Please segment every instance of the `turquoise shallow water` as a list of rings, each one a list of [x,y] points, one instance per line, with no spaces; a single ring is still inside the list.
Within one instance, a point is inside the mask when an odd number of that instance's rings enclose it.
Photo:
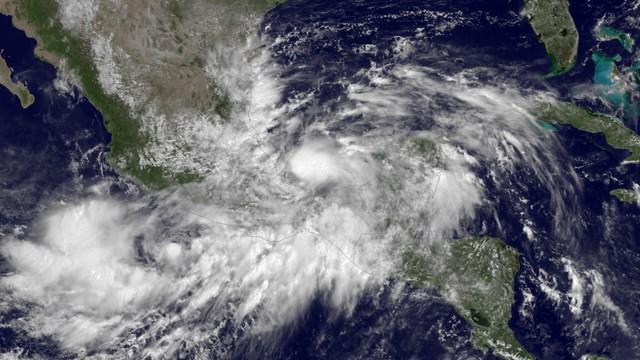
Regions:
[[[628,34],[622,31],[612,27],[608,26],[601,26],[597,31],[597,36],[603,40],[609,40],[614,39],[618,41],[624,48],[627,52],[631,53],[635,44],[635,39]]]
[[[600,53],[596,52],[592,55],[592,59],[595,65],[594,77],[593,78],[595,84],[604,85],[610,85],[610,86],[615,84],[612,78],[614,74],[615,63],[621,60],[621,56],[617,55],[613,57],[608,57]]]
[[[498,181],[489,168],[478,164],[477,175],[487,186],[487,205],[479,210],[476,219],[467,225],[471,232],[500,236],[522,252],[522,267],[515,286],[516,298],[511,326],[523,346],[541,359],[577,359],[584,353],[608,354],[615,359],[635,359],[637,352],[635,341],[610,322],[610,313],[595,311],[585,302],[585,315],[575,318],[566,303],[558,305],[543,292],[538,276],[543,271],[551,275],[558,292],[569,293],[572,284],[560,259],[566,257],[580,263],[587,287],[592,286],[586,274],[593,269],[601,273],[610,286],[607,290],[614,303],[621,308],[633,329],[639,328],[640,262],[640,209],[620,203],[609,195],[611,188],[630,187],[630,181],[640,179],[639,167],[629,167],[621,174],[619,164],[626,154],[609,148],[601,135],[586,134],[571,128],[558,126],[556,135],[569,155],[561,155],[567,171],[575,172],[584,187],[579,194],[565,193],[566,198],[578,197],[571,217],[583,227],[571,238],[556,235],[550,193],[525,164],[507,170],[512,173]],[[297,325],[281,330],[285,335],[277,344],[269,334],[240,337],[241,332],[228,325],[214,335],[223,339],[227,358],[254,359],[410,359],[496,359],[492,354],[483,354],[469,345],[470,329],[455,313],[453,308],[431,292],[406,288],[400,293],[391,285],[374,294],[368,294],[356,305],[350,317],[339,317],[320,295],[306,310]],[[316,89],[306,116],[300,116],[308,121],[317,118],[320,111],[335,112],[334,103],[343,98],[342,87],[346,80],[356,83],[362,71],[370,69],[372,61],[396,63],[389,54],[356,54],[351,50],[365,44],[375,44],[382,48],[399,36],[415,37],[415,29],[423,27],[433,33],[441,28],[442,16],[427,20],[419,10],[428,6],[436,7],[439,2],[407,1],[391,6],[386,1],[343,1],[329,2],[294,1],[271,12],[265,27],[281,48],[278,60],[293,80],[286,85],[292,96],[309,88]],[[13,145],[28,176],[38,182],[39,189],[53,188],[75,176],[66,170],[76,143],[108,143],[98,112],[83,100],[73,114],[56,92],[42,90],[28,116],[18,117],[19,104],[5,95],[5,133],[0,146]],[[435,42],[429,42],[409,60],[436,68],[439,74],[453,73],[475,66],[496,67],[497,60],[521,61],[525,64],[539,64],[540,73],[547,69],[541,49],[526,24],[515,22],[516,12],[484,10],[480,13],[461,4],[458,11],[442,0],[439,13],[456,10],[472,19],[457,32],[446,37],[448,54],[444,59],[440,51],[426,57]],[[44,358],[64,358],[53,339],[32,338],[22,327],[0,329],[0,344],[7,352],[19,347]],[[40,85],[47,90],[54,70],[48,66],[43,73],[31,57],[22,57],[11,64],[27,61],[20,69],[30,76],[33,92]],[[433,108],[423,108],[419,117],[404,119],[412,128],[430,130]],[[353,117],[334,131],[370,126],[365,119]],[[612,83],[616,62],[603,62],[600,74]],[[24,45],[24,37],[10,38],[9,23],[2,34],[10,46]],[[19,125],[49,133],[18,137]],[[458,104],[444,98],[439,104],[438,110],[446,112]],[[539,238],[531,241],[523,231],[523,218]],[[48,152],[29,149],[19,153],[18,146],[28,145],[28,139]],[[192,325],[207,330],[212,318],[204,316]],[[523,68],[519,67],[512,77],[527,86]],[[29,316],[16,310],[0,318],[4,320]],[[592,84],[592,72],[589,68],[580,79],[582,84]],[[589,19],[599,19],[602,14],[589,9]],[[610,84],[602,84],[603,90],[619,91]],[[499,16],[500,22],[477,23],[492,18]],[[503,4],[493,1],[486,6],[507,7]],[[87,180],[93,171],[90,167],[82,176]],[[27,177],[17,178],[16,184],[24,185]],[[141,327],[134,333],[145,335],[146,328]],[[25,195],[16,193],[16,199],[25,201]],[[523,44],[516,52],[510,44]],[[172,317],[173,307],[162,313]],[[487,83],[492,79],[487,76],[478,80]],[[52,174],[65,175],[58,180],[52,178]],[[92,137],[82,137],[85,128]],[[588,5],[576,3],[575,10]],[[196,351],[208,351],[205,344]],[[582,336],[586,325],[591,331]],[[618,101],[631,101],[621,95]],[[491,50],[483,53],[481,45]],[[9,144],[12,138],[20,144]],[[561,227],[574,226],[564,222]]]
[[[595,66],[593,78],[594,84],[598,85],[597,95],[604,100],[611,106],[620,110],[624,118],[635,121],[640,115],[640,103],[634,100],[631,94],[636,91],[638,87],[635,81],[631,83],[614,79],[618,73],[627,74],[631,72],[638,74],[638,66],[633,66],[627,69],[623,69],[619,70],[617,64],[623,60],[619,54],[610,57],[598,52],[594,52],[591,58]],[[633,79],[633,77],[623,76],[629,79]]]
[[[558,127],[557,129],[554,125],[543,120],[538,120],[537,122],[539,126],[546,130],[554,132],[558,131]]]

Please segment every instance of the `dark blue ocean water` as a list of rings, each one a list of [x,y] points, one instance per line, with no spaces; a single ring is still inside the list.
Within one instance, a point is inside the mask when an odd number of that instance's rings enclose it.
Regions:
[[[110,137],[104,126],[100,113],[77,92],[62,94],[54,88],[56,72],[53,66],[34,57],[35,41],[29,38],[21,31],[13,27],[9,16],[0,15],[0,50],[4,59],[13,70],[13,78],[24,81],[35,98],[35,103],[26,109],[22,109],[19,99],[0,85],[0,231],[4,236],[15,233],[18,237],[25,236],[15,232],[16,226],[25,226],[23,233],[28,234],[31,230],[30,226],[46,204],[59,199],[63,200],[69,194],[81,194],[88,185],[104,176],[113,176],[113,172],[105,165],[104,156]],[[58,358],[62,356],[54,340],[46,337],[34,338],[23,329],[0,326],[0,353],[17,348],[25,349],[25,355],[40,355],[46,358]],[[0,324],[26,316],[25,307],[29,309],[29,304],[15,304],[17,308],[0,311]],[[9,270],[0,256],[0,276]]]
[[[23,32],[14,28],[8,16],[0,15],[0,48],[4,58],[13,71],[13,78],[24,81],[35,98],[35,103],[26,109],[22,109],[17,98],[4,87],[0,87],[0,180],[3,190],[0,194],[0,224],[27,224],[33,217],[33,210],[41,200],[47,198],[60,186],[67,183],[73,178],[89,179],[104,174],[103,159],[106,144],[110,141],[110,136],[104,127],[99,112],[82,97],[76,93],[62,94],[54,89],[53,84],[56,74],[54,67],[34,57],[35,41],[26,37]]]
[[[487,184],[489,203],[467,230],[503,238],[522,253],[521,268],[516,281],[512,326],[517,338],[532,353],[543,359],[570,359],[587,352],[607,354],[616,359],[637,359],[638,344],[614,325],[573,317],[565,306],[560,308],[545,296],[537,279],[541,269],[558,276],[558,289],[566,291],[570,285],[560,258],[578,259],[583,266],[596,269],[604,276],[611,299],[622,308],[629,326],[640,327],[640,209],[619,202],[607,193],[612,189],[640,182],[639,166],[618,167],[626,153],[609,148],[600,135],[587,134],[562,126],[557,133],[566,152],[565,165],[577,173],[583,186],[578,193],[565,194],[567,205],[575,214],[575,222],[565,226],[571,230],[569,236],[560,236],[554,223],[548,188],[535,179],[525,165],[518,167],[507,183],[496,184],[481,165],[477,172]],[[285,91],[289,95],[315,88],[317,101],[300,110],[311,122],[318,111],[330,111],[345,92],[339,78],[357,79],[359,70],[370,68],[371,62],[392,63],[391,55],[383,53],[354,55],[350,49],[369,42],[386,49],[395,36],[414,36],[418,27],[433,35],[445,20],[425,16],[423,9],[455,14],[462,22],[454,30],[432,38],[412,61],[451,73],[473,66],[489,66],[501,69],[517,67],[522,85],[535,88],[548,67],[544,50],[518,14],[521,4],[513,1],[314,1],[292,1],[277,7],[266,16],[263,30],[268,37],[289,36],[275,48],[275,59],[283,65],[286,77],[293,76]],[[8,17],[0,16],[0,49],[18,79],[26,81],[37,102],[24,111],[16,97],[0,87],[0,232],[10,233],[16,225],[29,225],[49,200],[84,191],[87,184],[115,175],[103,162],[109,137],[98,111],[78,93],[62,94],[54,89],[55,68],[33,57],[34,42],[12,26]],[[470,345],[470,327],[432,290],[406,288],[400,295],[391,296],[392,282],[383,291],[363,298],[350,318],[336,318],[320,297],[293,327],[281,330],[282,341],[274,344],[271,336],[245,338],[233,346],[235,358],[325,359],[329,358],[404,359],[411,358],[428,359],[484,357]],[[53,339],[31,337],[23,329],[0,327],[0,352],[17,347],[51,358],[63,356]],[[596,20],[621,2],[572,3],[572,10],[581,33],[580,60],[587,59],[595,44],[589,35]],[[588,61],[581,61],[573,72],[548,84],[567,94],[572,84],[590,82],[594,66]],[[522,212],[531,220],[541,240],[532,243],[522,233]],[[535,296],[529,316],[519,312],[526,291]],[[0,322],[26,315],[24,309],[0,313]],[[524,207],[509,190],[532,201]],[[429,127],[429,122],[414,121],[412,128]],[[596,322],[596,326],[584,328],[580,324]],[[0,257],[0,271],[8,272]]]
[[[637,339],[629,336],[613,323],[598,319],[609,315],[596,311],[581,318],[572,316],[567,306],[558,306],[541,290],[538,278],[541,271],[557,275],[557,290],[568,292],[570,284],[562,258],[577,260],[585,269],[596,269],[605,279],[608,294],[613,302],[622,308],[628,326],[638,329],[640,322],[640,212],[637,206],[624,204],[609,195],[610,190],[620,187],[630,188],[633,182],[640,182],[640,171],[638,165],[618,166],[628,153],[611,149],[601,135],[587,134],[568,127],[560,127],[557,135],[567,155],[558,154],[567,170],[574,170],[579,178],[576,191],[561,195],[572,215],[557,229],[550,190],[536,178],[526,164],[519,166],[506,180],[496,183],[482,165],[477,169],[488,189],[489,205],[480,210],[475,224],[468,224],[469,233],[485,234],[502,238],[522,253],[521,268],[516,281],[516,297],[511,325],[518,339],[532,354],[545,359],[572,359],[586,353],[605,354],[615,359],[640,359]],[[415,39],[416,29],[423,28],[428,38],[409,61],[437,69],[444,74],[456,73],[466,68],[484,66],[504,71],[507,77],[519,79],[523,88],[550,86],[566,97],[577,84],[590,84],[594,69],[590,56],[594,48],[620,47],[614,43],[596,44],[591,32],[598,20],[609,11],[621,12],[622,1],[572,2],[571,10],[580,33],[579,64],[566,76],[541,82],[549,67],[545,52],[527,23],[520,18],[521,2],[503,1],[310,1],[294,0],[278,7],[266,16],[264,33],[280,40],[274,49],[276,58],[285,68],[284,76],[293,78],[287,89],[290,95],[300,92],[314,92],[316,101],[301,110],[310,122],[322,116],[318,113],[334,111],[347,92],[342,77],[358,82],[371,64],[389,64],[395,61],[389,52],[354,54],[353,49],[365,44],[375,44],[380,49],[388,49],[396,35]],[[364,304],[362,312],[356,312],[353,322],[364,321],[364,326],[357,328],[350,322],[327,325],[322,307],[312,309],[302,329],[295,333],[287,349],[309,357],[310,334],[322,334],[323,343],[313,343],[313,349],[324,357],[344,358],[357,353],[366,344],[382,341],[367,321],[368,307]],[[393,313],[411,325],[414,333],[425,335],[406,339],[413,344],[406,346],[418,358],[441,358],[445,352],[442,347],[429,345],[429,329],[436,319],[425,320],[431,312],[420,305],[403,302],[380,311]],[[523,232],[522,218],[530,220],[539,240],[529,241]],[[391,345],[376,355],[405,358],[409,356]],[[535,299],[524,316],[519,310],[524,300],[524,292],[531,293]],[[458,20],[454,29],[440,33],[440,28],[452,18],[445,19],[446,14]],[[426,130],[432,125],[425,116],[410,126]],[[602,103],[585,101],[594,110],[607,111]],[[377,328],[394,335],[396,328],[377,324]],[[408,310],[396,310],[403,307],[420,309],[418,319]],[[436,306],[433,311],[443,314],[448,311]],[[529,199],[527,206],[520,203],[519,198]],[[428,11],[439,12],[440,16],[429,16]],[[564,173],[557,173],[558,179],[566,177]],[[349,334],[343,337],[326,334]],[[465,337],[466,329],[459,336]]]

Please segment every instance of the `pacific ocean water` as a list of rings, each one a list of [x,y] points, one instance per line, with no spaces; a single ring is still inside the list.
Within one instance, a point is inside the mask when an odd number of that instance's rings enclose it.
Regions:
[[[21,238],[26,237],[32,230],[31,225],[41,212],[46,210],[48,205],[84,192],[86,186],[104,177],[116,176],[106,165],[104,156],[111,137],[105,128],[99,111],[75,90],[60,92],[53,86],[57,75],[53,66],[35,57],[34,53],[35,41],[14,27],[9,16],[0,15],[0,50],[4,59],[13,70],[12,77],[25,83],[36,101],[26,109],[22,109],[19,99],[0,85],[0,235]],[[31,304],[12,304],[0,311],[0,353],[22,348],[26,356],[43,356],[47,358],[61,358],[65,356],[54,339],[47,336],[34,337],[23,329],[4,325],[28,315]],[[0,276],[11,271],[0,255]]]
[[[615,324],[573,317],[567,307],[560,307],[542,291],[538,280],[541,269],[558,276],[558,289],[569,290],[571,285],[561,258],[577,259],[584,268],[597,269],[607,281],[610,299],[623,310],[627,323],[636,330],[640,323],[640,208],[620,202],[608,194],[613,189],[640,183],[639,166],[618,166],[628,154],[609,147],[601,135],[587,134],[568,127],[559,127],[557,134],[567,152],[564,165],[578,174],[583,186],[580,194],[566,194],[576,200],[574,207],[577,232],[571,237],[558,237],[551,209],[549,191],[532,177],[526,166],[517,168],[508,184],[496,184],[480,165],[476,171],[487,185],[488,202],[467,230],[501,238],[521,252],[521,268],[515,283],[516,296],[510,324],[520,342],[533,354],[543,359],[573,359],[578,354],[590,352],[630,359],[637,359],[638,343]],[[392,3],[388,1],[289,1],[266,14],[264,33],[272,38],[296,31],[305,35],[277,45],[274,57],[294,79],[284,89],[291,94],[318,87],[317,101],[328,110],[345,90],[335,82],[341,77],[354,78],[373,61],[392,61],[382,53],[356,56],[343,51],[369,43],[385,49],[395,36],[412,36],[418,27],[433,31],[444,24],[422,16],[393,16],[426,9],[465,14],[472,20],[439,40],[451,51],[439,57],[427,56],[420,60],[423,66],[441,66],[444,74],[472,66],[521,66],[522,73],[544,73],[547,66],[544,50],[518,13],[521,3],[506,1],[433,1],[407,1]],[[48,202],[85,192],[87,186],[102,179],[117,177],[104,160],[110,138],[98,110],[75,90],[60,92],[53,86],[57,75],[54,67],[34,57],[34,41],[12,26],[10,17],[0,16],[0,51],[14,71],[14,77],[25,82],[37,101],[24,110],[15,96],[0,87],[0,230],[5,236],[28,228]],[[432,290],[407,288],[400,296],[392,295],[393,281],[378,293],[363,297],[351,317],[335,317],[319,297],[296,324],[284,330],[284,342],[276,344],[251,336],[235,345],[234,357],[239,358],[325,359],[364,358],[494,358],[491,354],[483,355],[470,345],[471,327]],[[22,347],[29,353],[52,358],[69,357],[48,337],[35,338],[22,329],[0,326],[0,352]],[[598,18],[620,4],[571,5],[582,39],[580,59],[586,59],[595,42],[588,40],[590,29]],[[549,85],[567,95],[571,84],[591,82],[594,66],[586,60],[563,79],[551,79]],[[28,303],[0,313],[0,324],[27,315]],[[531,220],[540,238],[533,243],[524,235],[521,212]],[[310,29],[352,23],[329,37]],[[529,313],[520,312],[527,292],[535,297]],[[0,257],[0,272],[10,271]],[[415,127],[428,126],[428,122],[415,121]],[[524,86],[537,86],[523,78]],[[525,207],[519,198],[531,200]]]

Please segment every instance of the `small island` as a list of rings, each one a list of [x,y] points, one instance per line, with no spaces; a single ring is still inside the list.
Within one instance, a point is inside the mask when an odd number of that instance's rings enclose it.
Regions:
[[[619,30],[609,26],[605,26],[601,21],[596,27],[594,31],[596,39],[599,41],[604,41],[617,40],[627,52],[632,53],[635,45],[635,39],[631,35]]]
[[[640,186],[635,185],[633,189],[615,189],[610,192],[611,195],[616,197],[621,201],[625,203],[633,205],[636,204],[640,207]]]

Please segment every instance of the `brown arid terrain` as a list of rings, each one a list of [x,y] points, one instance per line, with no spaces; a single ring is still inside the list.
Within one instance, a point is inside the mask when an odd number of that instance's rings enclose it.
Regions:
[[[234,114],[241,109],[244,95],[250,82],[251,64],[259,56],[260,46],[257,31],[261,15],[278,2],[273,0],[218,1],[196,0],[148,0],[126,1],[90,0],[0,0],[0,11],[14,16],[14,24],[39,42],[36,51],[39,57],[55,65],[78,85],[104,116],[106,125],[113,136],[110,159],[113,166],[151,188],[159,188],[200,178],[212,169],[206,158],[198,158],[193,132],[200,134],[208,127],[214,127],[233,118]]]
[[[23,108],[27,108],[34,102],[34,98],[27,88],[22,82],[18,81],[14,81],[11,77],[12,72],[6,61],[2,58],[2,54],[0,52],[0,85],[4,86],[12,93],[18,97],[20,101]]]

